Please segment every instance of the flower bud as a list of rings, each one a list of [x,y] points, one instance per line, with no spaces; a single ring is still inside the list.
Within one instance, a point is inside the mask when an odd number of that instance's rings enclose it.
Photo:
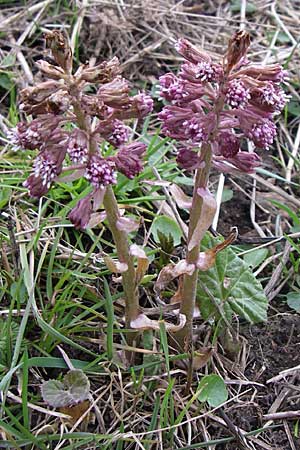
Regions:
[[[97,95],[100,99],[102,101],[108,106],[115,108],[120,108],[129,105],[129,96],[128,96],[130,88],[128,83],[125,79],[120,77],[116,77],[112,82],[103,85],[98,89]]]
[[[245,56],[250,45],[250,36],[248,32],[242,30],[235,33],[229,42],[227,53],[227,72],[231,71],[232,68],[237,65],[240,60]]]
[[[260,81],[271,81],[277,83],[285,82],[288,78],[288,71],[284,70],[282,66],[278,64],[273,65],[264,66],[254,65],[250,65],[243,68],[236,73],[235,76],[240,76],[245,75],[252,78],[256,79]]]
[[[202,62],[210,63],[211,59],[209,55],[192,44],[187,40],[185,39],[179,39],[177,43],[176,42],[175,47],[179,54],[180,54],[186,59],[191,62],[195,64]]]
[[[64,75],[64,71],[59,67],[51,64],[44,60],[40,60],[36,62],[36,66],[37,65],[39,70],[49,78],[53,79],[54,80],[58,80],[63,79]]]
[[[78,229],[84,229],[87,227],[90,220],[93,208],[92,207],[91,194],[88,194],[87,196],[82,199],[78,201],[77,205],[73,208],[69,214],[68,219],[73,223],[75,228]]]
[[[194,170],[200,168],[202,168],[205,163],[203,162],[197,152],[189,148],[183,148],[179,149],[178,154],[176,160],[179,166],[184,169],[189,170]]]
[[[218,136],[218,147],[217,153],[225,157],[225,158],[229,158],[234,156],[238,153],[240,148],[240,144],[239,140],[236,135],[235,136],[232,132],[226,131],[222,131]]]
[[[117,168],[119,172],[123,173],[127,178],[132,179],[142,171],[143,167],[142,158],[146,150],[146,145],[142,143],[138,142],[134,142],[127,145],[122,146],[117,154],[114,159]]]
[[[99,83],[103,84],[108,83],[114,80],[121,72],[120,64],[118,58],[114,57],[109,61],[105,61],[96,66],[92,67],[87,67],[83,68],[82,72],[79,77],[81,81],[82,80],[92,83]]]
[[[20,92],[22,103],[32,105],[37,104],[47,99],[51,95],[61,88],[62,84],[56,81],[52,80],[51,81],[47,81],[40,83],[33,87],[27,87]]]
[[[48,47],[51,51],[54,59],[57,64],[63,69],[69,73],[71,73],[72,69],[72,53],[68,38],[65,32],[58,30],[54,30],[46,33],[46,43]]]

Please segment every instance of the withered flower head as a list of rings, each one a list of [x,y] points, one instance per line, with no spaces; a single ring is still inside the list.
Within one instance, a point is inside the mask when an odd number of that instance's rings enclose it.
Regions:
[[[54,30],[46,33],[46,42],[47,46],[52,52],[53,57],[56,63],[66,71],[71,72],[72,68],[72,53],[68,37],[64,31],[58,30]]]
[[[84,67],[80,76],[80,80],[81,79],[88,82],[104,84],[113,81],[117,76],[121,74],[121,70],[119,61],[117,57],[113,57],[110,61],[105,61],[96,66],[92,67]]]
[[[152,98],[142,92],[134,96],[130,95],[130,83],[120,75],[120,65],[117,57],[97,65],[83,64],[73,74],[72,67],[72,54],[67,36],[63,31],[55,30],[46,34],[46,40],[55,61],[51,64],[43,60],[38,61],[38,66],[46,81],[34,83],[34,86],[25,88],[21,93],[22,103],[19,108],[25,113],[34,116],[34,120],[21,122],[7,134],[13,149],[24,149],[39,150],[33,165],[33,171],[25,183],[31,196],[38,198],[47,193],[52,184],[63,171],[73,171],[64,177],[69,182],[84,175],[94,189],[104,192],[107,186],[116,184],[118,171],[124,173],[131,179],[143,169],[142,158],[145,148],[144,144],[132,142],[128,143],[131,132],[130,127],[123,121],[129,119],[142,119],[152,110],[153,104]],[[81,214],[84,207],[89,208],[89,202],[82,201],[71,217]],[[107,143],[120,150],[110,149],[106,156]],[[95,84],[94,89],[86,89],[89,84]]]
[[[227,59],[227,73],[245,56],[250,45],[250,34],[243,30],[240,31],[236,32],[233,36],[229,41],[227,53],[226,57]]]

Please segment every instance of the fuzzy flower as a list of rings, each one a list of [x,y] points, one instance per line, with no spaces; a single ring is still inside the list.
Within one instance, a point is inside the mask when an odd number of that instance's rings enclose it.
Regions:
[[[185,91],[184,84],[181,80],[171,73],[167,73],[159,78],[160,88],[161,86],[160,96],[164,98],[170,102],[176,102],[181,100],[188,95]]]
[[[283,89],[271,82],[267,82],[263,87],[258,89],[254,90],[255,96],[253,100],[253,104],[257,105],[261,104],[263,108],[264,107],[270,108],[276,113],[280,113],[285,106],[288,101],[290,97],[286,95]]]
[[[218,136],[218,147],[217,154],[224,156],[225,158],[229,158],[233,157],[239,152],[240,148],[240,141],[237,136],[232,133],[234,132],[226,131],[221,131],[219,135]]]
[[[42,197],[46,193],[47,193],[52,183],[59,174],[61,173],[63,161],[65,157],[66,153],[66,145],[50,145],[52,144],[46,146],[39,154],[35,160],[33,166],[33,173],[29,177],[24,183],[24,186],[28,188],[31,196],[38,198]]]
[[[88,157],[88,146],[89,146],[87,134],[83,131],[79,129],[75,129],[70,136],[67,143],[67,152],[69,155],[71,160],[75,163],[80,163],[82,164],[86,162]]]
[[[85,178],[96,188],[102,189],[107,186],[111,184],[116,184],[117,179],[117,175],[115,171],[115,163],[107,159],[101,158],[103,157],[94,154],[88,162],[85,173]]]
[[[230,82],[229,83],[226,92],[226,103],[232,107],[233,108],[239,108],[244,109],[247,105],[251,97],[249,89],[247,89],[245,85],[241,80],[235,79]]]
[[[100,121],[97,130],[101,137],[115,147],[118,147],[128,141],[130,130],[128,126],[127,126],[121,121],[117,119],[106,119],[108,120]]]
[[[137,175],[142,172],[143,166],[142,159],[146,150],[146,145],[142,143],[138,142],[134,142],[125,146],[125,145],[120,148],[119,151],[115,157],[114,160],[117,170],[123,174],[130,179],[134,178]]]
[[[197,152],[191,149],[191,148],[186,147],[184,148],[180,148],[178,152],[176,160],[179,166],[182,168],[190,171],[193,170],[203,167],[203,162]]]
[[[208,135],[208,134],[202,121],[201,118],[193,117],[192,118],[183,122],[184,131],[187,140],[196,145],[202,142],[203,142],[207,141]]]
[[[267,119],[259,123],[254,124],[248,133],[248,137],[252,140],[257,147],[262,148],[268,149],[273,142],[276,135],[276,127],[273,121]]]
[[[139,114],[138,113],[138,118],[143,118],[147,116],[153,109],[153,105],[154,103],[152,98],[148,95],[144,93],[140,93],[134,97],[136,107]]]

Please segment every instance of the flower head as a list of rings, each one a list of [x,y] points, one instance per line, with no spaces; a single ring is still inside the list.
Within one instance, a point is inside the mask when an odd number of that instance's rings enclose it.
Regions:
[[[226,103],[232,107],[233,108],[242,108],[242,109],[246,107],[251,97],[250,92],[250,90],[246,88],[245,84],[241,80],[237,79],[234,79],[230,82],[229,82],[227,87],[225,100],[226,98]]]
[[[142,158],[146,150],[146,145],[139,142],[135,142],[127,145],[121,146],[117,154],[114,159],[116,166],[117,170],[123,174],[130,179],[134,178],[137,175],[142,172],[143,168]]]
[[[268,149],[273,142],[276,135],[276,126],[272,120],[265,119],[259,123],[254,124],[248,133],[248,137],[252,140],[257,147],[262,148]]]
[[[105,159],[98,155],[93,155],[88,162],[85,173],[85,178],[96,188],[102,189],[107,186],[111,184],[116,184],[117,179],[117,175],[115,171],[115,163],[109,159]]]
[[[66,154],[66,147],[63,142],[62,145],[52,144],[47,143],[36,158],[33,165],[33,172],[24,183],[24,186],[28,188],[31,196],[39,198],[45,194],[49,189],[52,183],[59,174],[61,173],[63,161]]]
[[[88,152],[89,142],[87,134],[83,131],[79,129],[75,129],[71,134],[68,140],[67,145],[67,152],[69,155],[71,160],[75,163],[82,163],[82,164],[86,162],[88,158]]]

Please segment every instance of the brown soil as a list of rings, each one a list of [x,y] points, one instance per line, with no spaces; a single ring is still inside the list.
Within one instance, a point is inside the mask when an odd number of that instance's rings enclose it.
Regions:
[[[274,382],[267,381],[276,376],[282,371],[299,365],[300,361],[299,353],[300,339],[300,318],[299,314],[281,313],[269,318],[268,323],[264,324],[242,327],[241,333],[247,340],[247,345],[249,349],[248,363],[246,368],[245,375],[250,380],[262,384],[262,386],[255,386],[256,392],[252,392],[248,402],[241,403],[240,407],[235,405],[226,411],[232,423],[245,431],[252,431],[264,426],[266,422],[262,415],[269,413],[272,405],[272,412],[295,411],[300,409],[300,371],[294,373]],[[287,450],[292,449],[282,419],[272,422],[279,427],[260,434],[259,439],[264,441],[273,450]],[[297,426],[297,419],[287,420],[290,436],[296,449],[300,449],[300,437],[295,436],[295,430]],[[232,443],[218,445],[216,450],[237,450],[237,441]],[[274,409],[274,404],[285,390],[287,393],[281,403]],[[255,443],[255,449],[264,448]]]

